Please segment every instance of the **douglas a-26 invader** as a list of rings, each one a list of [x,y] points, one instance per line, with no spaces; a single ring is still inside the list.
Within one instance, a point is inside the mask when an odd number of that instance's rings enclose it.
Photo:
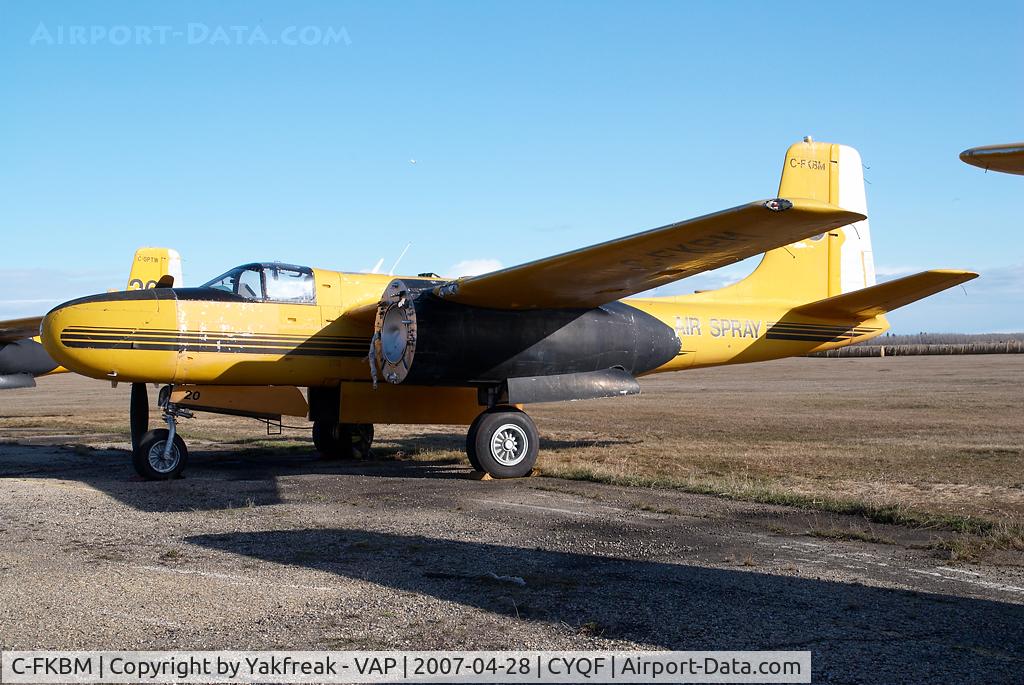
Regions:
[[[307,413],[307,405],[298,388],[306,386],[315,446],[326,455],[348,457],[366,452],[376,423],[469,425],[466,449],[472,465],[496,477],[521,477],[532,469],[538,454],[538,432],[522,404],[638,394],[637,376],[691,368],[775,359],[843,346],[877,336],[889,327],[883,313],[976,277],[967,271],[935,270],[875,285],[860,156],[853,148],[804,140],[787,151],[778,196],[484,275],[453,280],[427,276],[394,279],[376,274],[345,273],[270,262],[240,266],[197,288],[162,288],[97,295],[70,301],[50,311],[42,325],[42,342],[55,361],[82,375],[118,381],[168,384],[160,398],[167,427],[138,436],[133,463],[145,478],[169,478],[181,472],[188,455],[175,421],[195,409],[264,417]],[[726,288],[683,296],[620,299],[766,251],[753,274]]]

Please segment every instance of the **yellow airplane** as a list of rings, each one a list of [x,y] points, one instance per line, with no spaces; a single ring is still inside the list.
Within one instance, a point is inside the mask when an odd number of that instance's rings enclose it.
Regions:
[[[778,196],[484,275],[450,280],[429,275],[395,278],[274,263],[241,265],[197,288],[161,288],[84,297],[55,307],[42,322],[42,341],[50,355],[70,370],[99,379],[166,384],[159,401],[168,427],[146,432],[133,452],[133,464],[144,478],[161,479],[178,476],[187,461],[187,448],[176,428],[178,419],[199,410],[263,417],[309,414],[315,447],[325,456],[352,457],[368,453],[375,423],[468,425],[466,451],[472,466],[499,479],[530,473],[538,455],[538,433],[523,404],[638,394],[638,377],[649,374],[802,355],[867,340],[886,331],[888,311],[978,276],[968,271],[933,270],[876,285],[860,156],[852,147],[804,140],[787,151]],[[719,290],[672,297],[629,297],[766,251],[758,268],[744,280]],[[308,403],[297,388],[308,387]]]
[[[1019,143],[1003,144],[984,146],[969,149],[960,153],[960,159],[965,163],[985,169],[1011,174],[1024,175],[1024,142]]]

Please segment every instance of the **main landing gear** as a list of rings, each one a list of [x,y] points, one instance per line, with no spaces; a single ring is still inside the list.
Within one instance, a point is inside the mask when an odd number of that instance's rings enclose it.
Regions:
[[[168,428],[151,430],[137,438],[135,434],[135,422],[133,416],[133,465],[138,474],[145,480],[166,480],[179,477],[188,460],[188,452],[185,443],[175,431],[178,417],[189,418],[193,416],[192,412],[170,402],[170,386],[160,389],[159,404],[163,410],[163,418]]]
[[[538,457],[539,439],[535,424],[527,414],[514,406],[496,406],[481,413],[470,426],[466,442],[466,450],[470,463],[476,471],[485,472],[495,479],[524,477],[531,473]],[[312,433],[315,447],[324,459],[364,459],[369,457],[374,435],[373,424],[350,424],[321,419],[314,421]]]
[[[466,450],[469,461],[475,470],[485,472],[495,479],[524,477],[532,471],[537,459],[539,447],[539,435],[533,420],[525,413],[516,407],[499,405],[489,409],[478,416],[471,425],[467,435]]]
[[[370,456],[374,433],[374,428],[372,424],[356,424],[340,423],[321,419],[314,421],[312,432],[313,441],[317,450],[324,459],[365,459]]]

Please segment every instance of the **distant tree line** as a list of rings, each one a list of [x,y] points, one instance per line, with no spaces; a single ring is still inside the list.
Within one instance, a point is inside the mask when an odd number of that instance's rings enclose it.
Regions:
[[[810,356],[833,357],[860,357],[979,354],[1017,354],[1024,353],[1024,333],[963,334],[959,333],[922,333],[907,335],[886,334],[858,344],[816,353]]]
[[[932,345],[955,344],[1024,342],[1024,332],[1012,333],[993,333],[975,334],[953,333],[928,333],[922,332],[915,334],[896,334],[888,333],[864,342],[856,344],[873,346],[884,345]]]

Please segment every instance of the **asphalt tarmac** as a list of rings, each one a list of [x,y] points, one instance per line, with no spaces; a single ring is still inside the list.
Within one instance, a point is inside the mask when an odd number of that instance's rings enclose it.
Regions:
[[[672,491],[637,489],[540,477],[513,481],[473,481],[465,464],[394,461],[347,464],[323,462],[301,452],[284,456],[195,448],[186,478],[170,482],[138,482],[123,450],[68,448],[64,442],[100,444],[122,438],[97,434],[25,435],[9,430],[0,448],[0,646],[6,649],[231,649],[703,649],[812,650],[815,682],[1019,682],[1024,671],[1024,570],[1019,564],[946,564],[929,546],[931,532],[876,524],[871,531],[887,544],[822,538],[808,532],[863,527],[863,520]]]

